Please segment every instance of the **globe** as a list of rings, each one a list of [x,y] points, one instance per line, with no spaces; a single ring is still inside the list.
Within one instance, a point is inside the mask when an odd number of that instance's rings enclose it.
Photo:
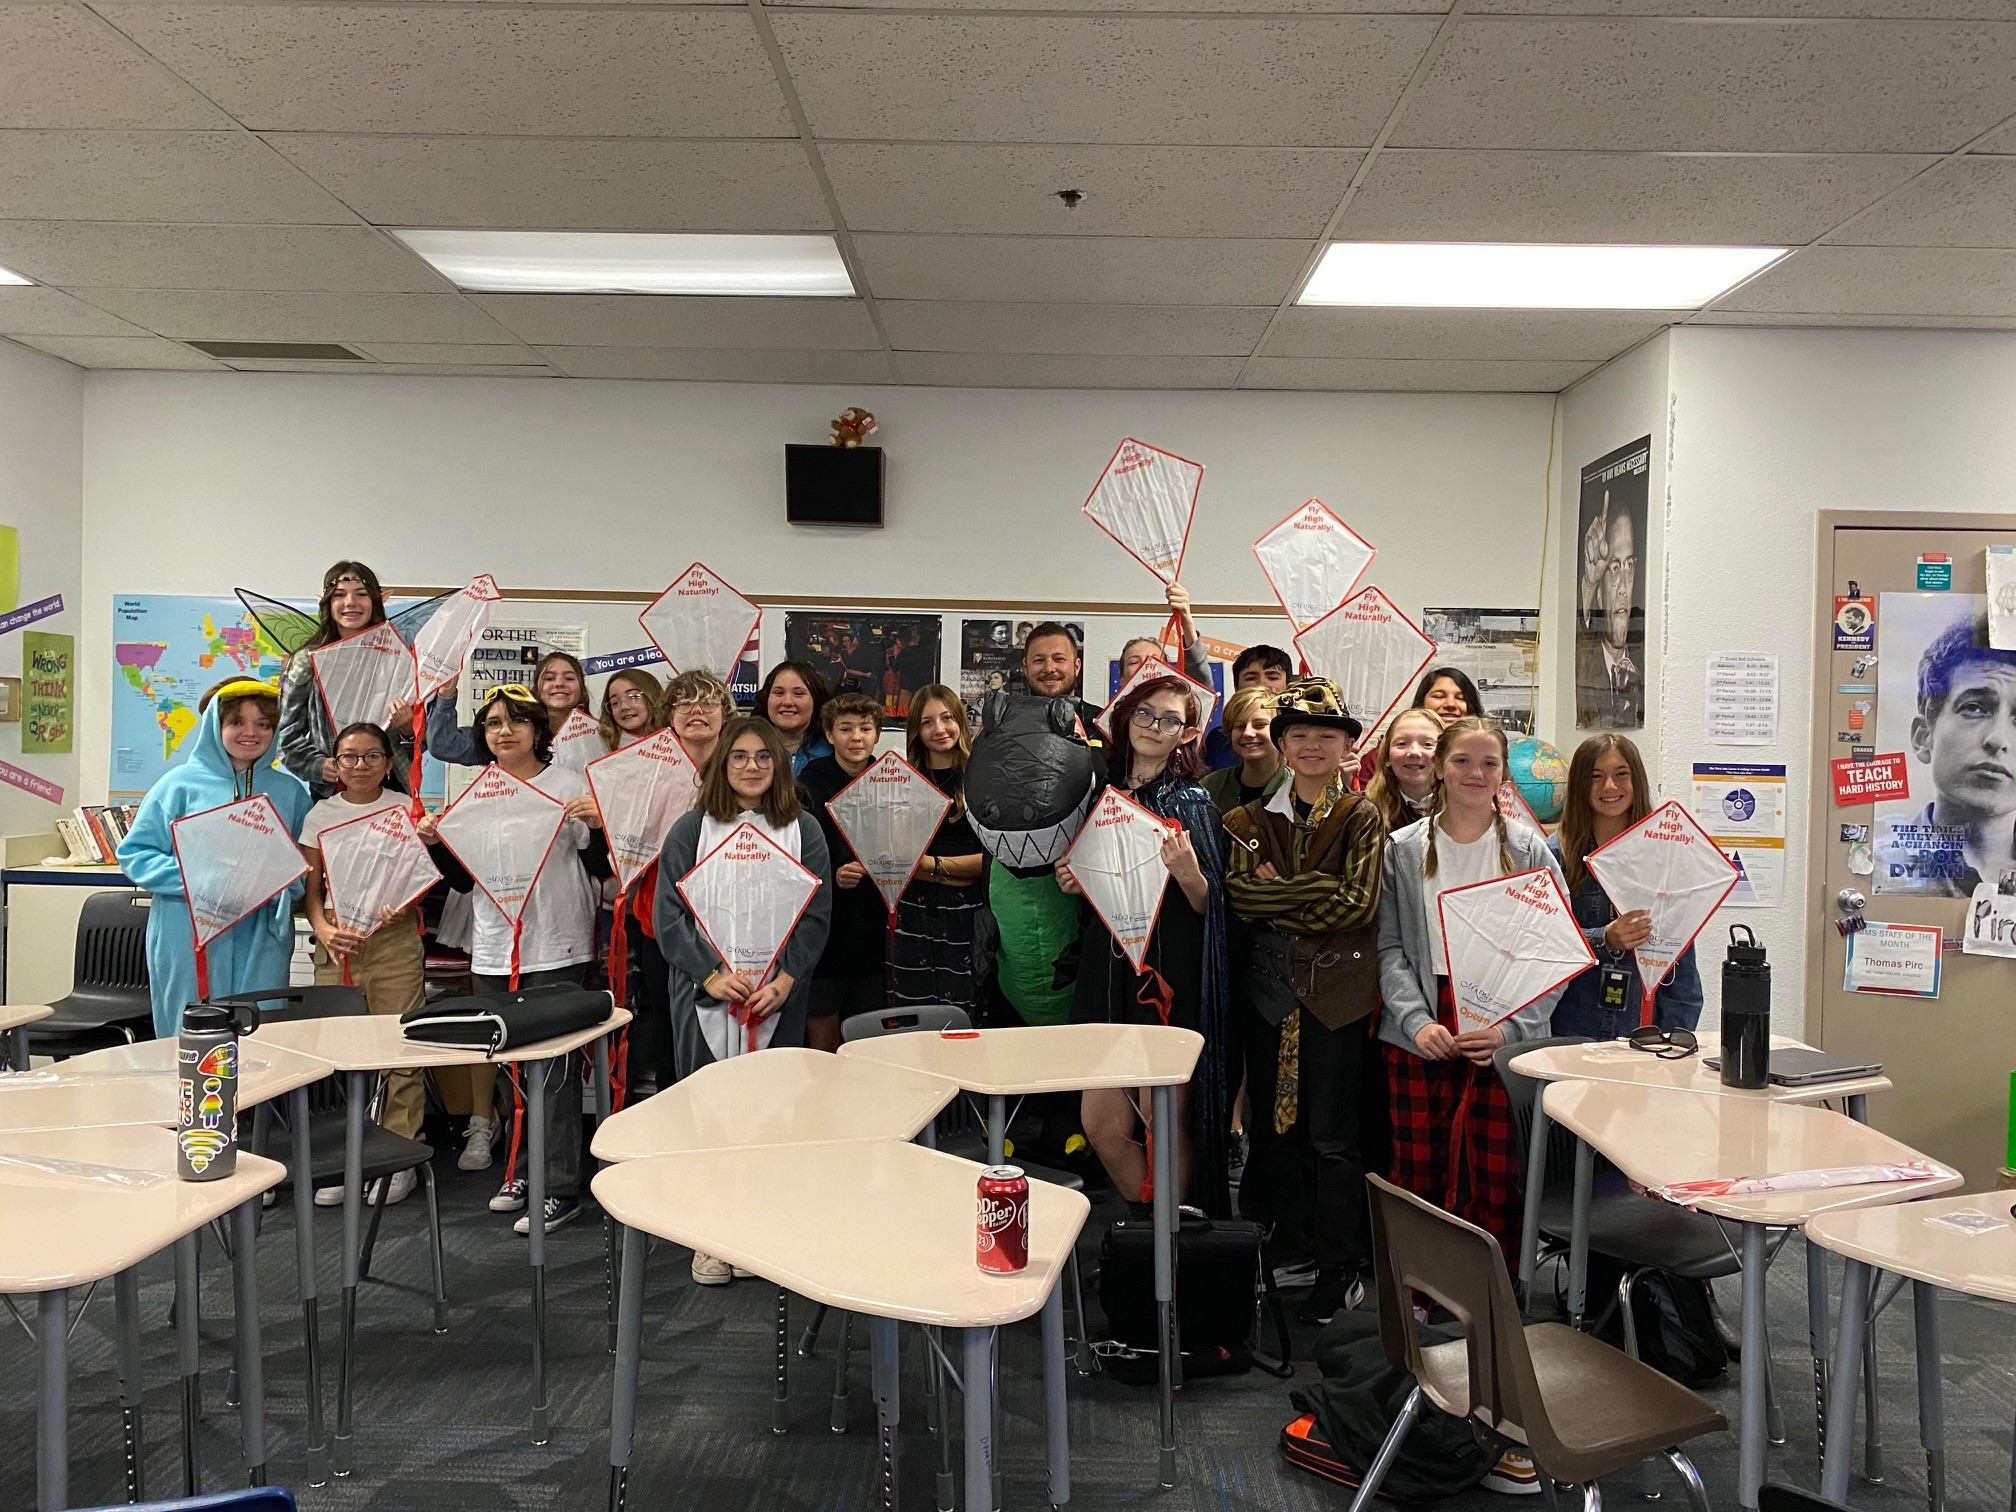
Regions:
[[[1568,764],[1557,748],[1535,736],[1523,736],[1510,741],[1508,760],[1509,776],[1536,817],[1544,823],[1558,822],[1566,797]]]

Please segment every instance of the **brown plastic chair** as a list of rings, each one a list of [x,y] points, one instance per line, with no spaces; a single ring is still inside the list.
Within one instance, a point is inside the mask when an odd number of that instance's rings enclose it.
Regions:
[[[1372,1175],[1371,1212],[1381,1335],[1388,1361],[1417,1382],[1365,1477],[1351,1512],[1365,1512],[1425,1401],[1452,1415],[1470,1418],[1489,1433],[1531,1453],[1551,1501],[1555,1484],[1580,1488],[1586,1512],[1601,1512],[1597,1480],[1658,1454],[1667,1458],[1682,1477],[1695,1512],[1710,1512],[1699,1473],[1677,1445],[1727,1426],[1722,1416],[1691,1391],[1590,1335],[1557,1323],[1524,1324],[1498,1244],[1489,1234]],[[1421,1292],[1454,1315],[1466,1333],[1462,1340],[1422,1347],[1410,1306],[1413,1292]]]

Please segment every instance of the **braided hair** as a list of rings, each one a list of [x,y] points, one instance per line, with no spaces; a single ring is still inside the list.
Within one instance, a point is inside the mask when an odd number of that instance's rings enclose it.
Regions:
[[[1435,876],[1438,868],[1436,839],[1440,818],[1447,804],[1447,786],[1441,782],[1443,768],[1455,743],[1468,735],[1485,734],[1497,740],[1502,764],[1509,759],[1509,746],[1503,727],[1496,721],[1484,716],[1467,716],[1448,723],[1438,740],[1435,753],[1435,767],[1438,783],[1427,818],[1428,830],[1424,876]],[[1494,795],[1492,810],[1502,874],[1509,874],[1515,869],[1506,821]]]

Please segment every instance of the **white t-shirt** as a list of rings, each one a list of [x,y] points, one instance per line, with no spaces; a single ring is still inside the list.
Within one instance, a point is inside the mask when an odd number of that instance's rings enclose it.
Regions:
[[[1437,818],[1434,837],[1437,871],[1435,876],[1423,876],[1423,890],[1430,922],[1431,950],[1434,974],[1445,978],[1449,971],[1437,900],[1442,892],[1491,880],[1504,874],[1499,851],[1499,836],[1495,825],[1488,827],[1478,840],[1465,844],[1453,840]]]
[[[596,890],[577,853],[588,844],[588,827],[576,819],[564,823],[522,912],[519,940],[520,973],[554,969],[592,959]],[[512,928],[507,920],[479,887],[472,891],[471,970],[481,976],[508,977],[511,969]],[[585,778],[579,771],[553,764],[528,783],[563,803],[590,794]]]
[[[375,815],[388,809],[404,807],[411,801],[403,795],[389,789],[382,792],[378,799],[368,804],[358,804],[339,794],[316,803],[305,816],[298,841],[304,849],[320,850],[319,839],[322,832],[341,824]]]

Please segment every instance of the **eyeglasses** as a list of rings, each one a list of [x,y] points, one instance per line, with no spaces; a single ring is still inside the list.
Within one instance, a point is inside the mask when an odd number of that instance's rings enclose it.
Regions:
[[[612,694],[608,701],[612,707],[648,706],[649,696],[641,691],[632,689]]]
[[[1693,1032],[1683,1029],[1666,1030],[1656,1025],[1643,1025],[1630,1031],[1627,1041],[1633,1049],[1654,1055],[1663,1059],[1680,1059],[1690,1057],[1698,1052],[1698,1041]]]
[[[502,732],[511,729],[518,722],[507,719],[489,719],[484,721],[481,727],[484,732]]]
[[[1132,714],[1131,722],[1134,727],[1146,731],[1152,731],[1166,735],[1178,733],[1187,726],[1187,718],[1178,714],[1157,715],[1145,707],[1137,707]]]
[[[669,705],[671,712],[678,713],[699,710],[708,710],[719,711],[721,706],[717,700],[702,698],[679,701]]]
[[[728,753],[726,760],[728,766],[736,768],[754,767],[758,769],[769,769],[773,764],[773,756],[769,750],[744,751],[738,750]]]
[[[374,750],[362,753],[339,753],[335,758],[339,766],[352,768],[372,766],[385,762],[387,758],[383,751]]]

